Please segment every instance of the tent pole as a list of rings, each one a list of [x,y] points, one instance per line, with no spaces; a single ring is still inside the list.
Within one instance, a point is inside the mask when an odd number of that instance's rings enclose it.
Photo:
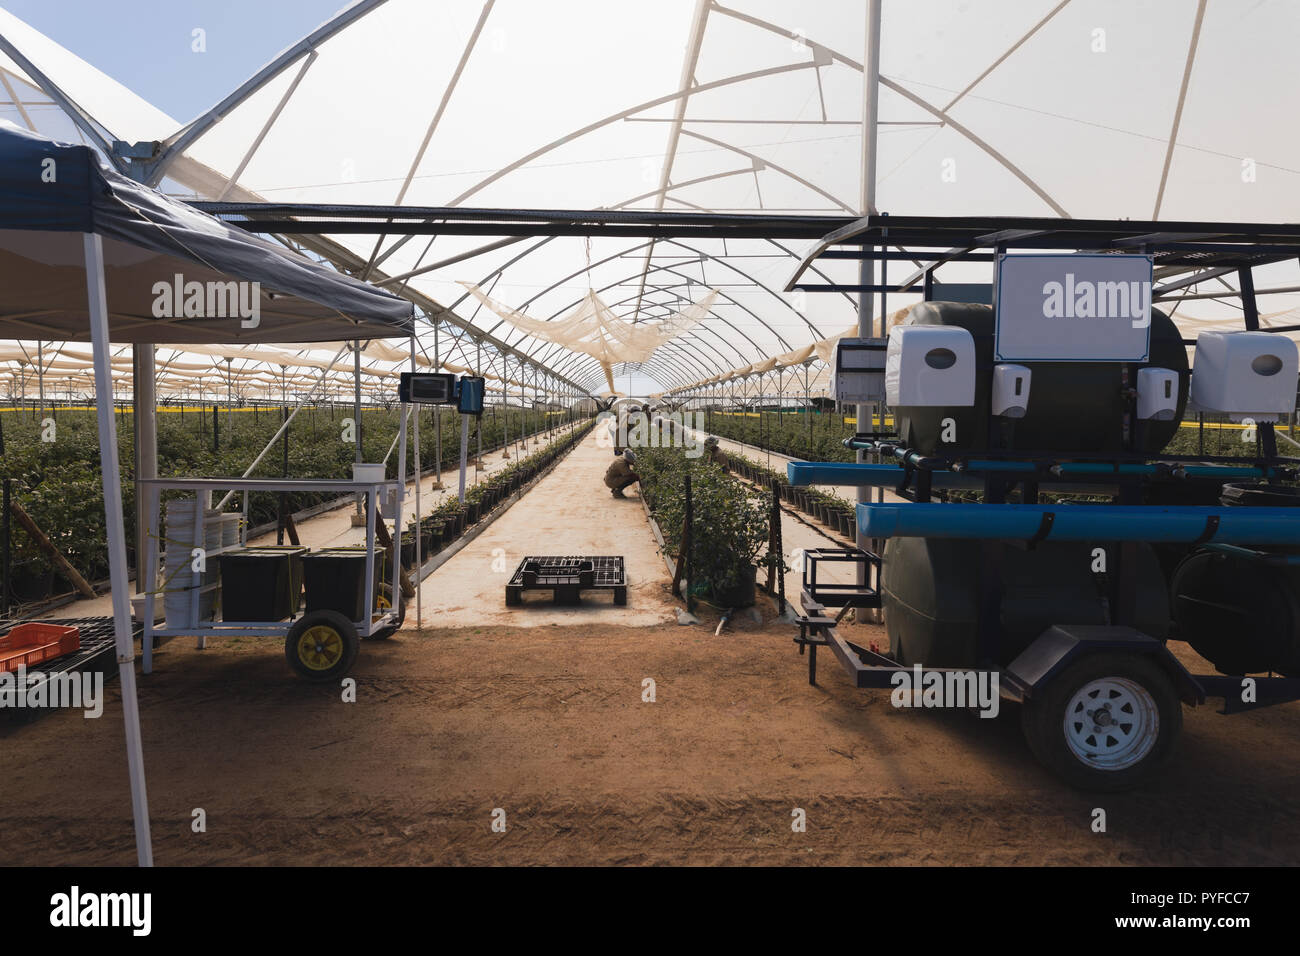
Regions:
[[[92,338],[97,416],[101,455],[102,474],[116,650],[123,707],[127,755],[138,863],[142,866],[153,866],[153,860],[140,728],[127,574],[116,424],[113,412],[112,381],[109,356],[109,336],[102,240],[98,234],[88,233],[83,236],[89,312]]]
[[[37,345],[38,387],[38,392],[40,409],[38,417],[38,421],[44,418],[45,403],[44,380],[43,341],[38,340]]]
[[[422,564],[420,537],[422,530],[421,487],[422,478],[421,471],[420,422],[419,408],[417,404],[414,410],[414,458],[415,480],[415,549],[416,559],[414,565],[416,572],[416,630],[422,630],[422,606],[419,582],[419,570]],[[413,374],[416,370],[416,337],[414,332],[410,339],[410,369]],[[393,590],[394,608],[399,597],[398,590]],[[397,535],[400,545],[400,528]],[[400,563],[400,547],[397,561]]]
[[[881,23],[880,0],[868,0],[863,68],[862,150],[860,178],[860,211],[863,216],[875,213],[879,87],[879,66]],[[863,290],[859,296],[858,323],[857,335],[864,338],[872,336],[871,294]],[[881,407],[858,403],[855,410],[856,430],[865,431],[864,424],[871,415],[874,429],[874,412]],[[875,271],[874,261],[865,257],[860,261],[859,282],[864,286],[872,284]],[[855,490],[858,503],[871,502],[870,489],[864,486]],[[857,568],[858,586],[865,586],[867,571],[865,562]],[[868,546],[868,542],[859,530],[855,543],[860,550]],[[855,457],[858,462],[866,461],[865,453],[859,449]]]
[[[135,514],[136,520],[135,549],[137,570],[136,593],[147,593],[149,583],[141,572],[141,558],[146,552],[148,543],[146,539],[147,515],[140,481],[157,477],[156,378],[155,345],[138,344],[133,346],[133,397],[135,409],[133,425],[135,440],[134,456],[136,483]]]
[[[404,600],[400,590],[402,571],[401,542],[403,507],[406,495],[406,471],[408,427],[407,422],[409,405],[398,402],[399,420],[397,486],[396,502],[392,517],[393,523],[392,541],[393,545],[393,561],[390,598],[390,608],[396,611]],[[417,520],[414,533],[416,562],[413,567],[417,580],[419,569],[419,540],[420,528]],[[419,492],[418,474],[415,487],[417,496]],[[415,415],[418,428],[418,404]],[[370,606],[370,614],[374,609],[373,602]],[[376,520],[386,520],[377,515]]]
[[[361,345],[359,339],[354,342],[354,416],[355,462],[359,464],[363,461],[361,406]],[[356,497],[356,515],[362,515],[361,505],[362,494],[358,493]],[[354,520],[354,526],[358,523]]]
[[[482,415],[479,415],[476,423],[477,441],[477,449],[475,469],[475,477],[477,481],[479,471],[482,466],[482,456],[483,452],[482,441]],[[476,353],[474,375],[482,376],[482,342],[480,338],[476,344]],[[484,401],[486,405],[486,382],[484,388]]]

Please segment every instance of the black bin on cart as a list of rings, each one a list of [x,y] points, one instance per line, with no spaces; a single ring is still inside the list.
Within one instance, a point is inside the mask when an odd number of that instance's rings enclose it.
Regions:
[[[290,593],[294,596],[292,602],[294,614],[301,609],[303,585],[302,557],[310,552],[309,547],[293,545],[260,545],[257,550],[290,554]]]
[[[334,548],[318,550],[304,555],[302,561],[306,611],[331,610],[341,613],[350,621],[357,622],[367,618],[368,612],[365,603],[365,582],[366,550],[362,548]],[[383,554],[377,553],[375,557],[375,593],[380,594],[380,575]]]
[[[222,589],[221,603],[223,620],[229,622],[267,622],[283,620],[297,613],[301,603],[302,580],[301,559],[307,552],[306,548],[260,547],[239,549],[219,555]]]

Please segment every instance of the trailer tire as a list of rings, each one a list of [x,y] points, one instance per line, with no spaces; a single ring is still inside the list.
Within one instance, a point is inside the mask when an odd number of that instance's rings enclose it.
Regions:
[[[316,682],[324,682],[340,678],[351,669],[359,653],[359,640],[356,628],[343,614],[330,610],[318,610],[306,614],[291,626],[285,640],[285,654],[290,667],[302,678]]]
[[[1022,728],[1030,748],[1039,761],[1072,786],[1087,790],[1113,792],[1133,788],[1149,776],[1171,754],[1183,726],[1180,700],[1169,677],[1151,657],[1118,652],[1096,652],[1070,664],[1022,707]]]

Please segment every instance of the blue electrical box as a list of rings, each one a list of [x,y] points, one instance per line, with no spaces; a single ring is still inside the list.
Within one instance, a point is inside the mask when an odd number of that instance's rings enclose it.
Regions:
[[[457,407],[460,414],[473,415],[481,415],[483,411],[486,383],[485,378],[464,376],[459,379],[457,390]]]

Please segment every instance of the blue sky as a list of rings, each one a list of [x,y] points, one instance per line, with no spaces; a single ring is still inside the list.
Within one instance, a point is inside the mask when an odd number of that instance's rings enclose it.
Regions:
[[[187,121],[219,100],[271,58],[349,4],[347,0],[65,0],[0,0],[1,6],[180,121]],[[206,53],[192,52],[192,32],[197,27],[206,32]]]

